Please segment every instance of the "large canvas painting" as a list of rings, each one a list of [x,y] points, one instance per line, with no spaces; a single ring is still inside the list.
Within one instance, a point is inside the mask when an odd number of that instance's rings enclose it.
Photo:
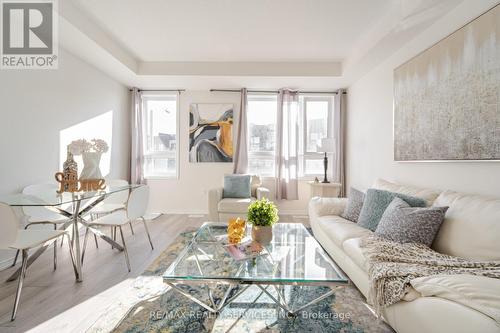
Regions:
[[[189,151],[189,160],[196,163],[203,162],[233,162],[233,104],[211,104],[195,103],[190,105]]]
[[[396,161],[449,160],[500,160],[500,5],[487,12],[398,68],[394,72],[394,156]]]

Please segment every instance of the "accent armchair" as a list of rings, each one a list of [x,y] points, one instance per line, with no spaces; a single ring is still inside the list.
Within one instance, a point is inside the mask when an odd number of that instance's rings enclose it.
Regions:
[[[252,176],[251,183],[251,198],[223,198],[223,189],[222,187],[210,190],[208,194],[208,202],[209,220],[215,222],[226,222],[229,218],[236,217],[241,217],[246,219],[248,206],[253,202],[259,199],[266,198],[270,199],[270,190],[261,186],[262,182],[259,176]]]

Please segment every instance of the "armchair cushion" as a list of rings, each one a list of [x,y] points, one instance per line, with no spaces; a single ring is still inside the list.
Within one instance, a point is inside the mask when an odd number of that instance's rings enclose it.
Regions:
[[[221,200],[220,200],[218,204],[218,211],[224,213],[230,212],[231,213],[244,213],[246,214],[249,205],[257,199],[254,198],[225,198]]]
[[[251,175],[231,175],[224,175],[224,185],[223,198],[251,198]]]

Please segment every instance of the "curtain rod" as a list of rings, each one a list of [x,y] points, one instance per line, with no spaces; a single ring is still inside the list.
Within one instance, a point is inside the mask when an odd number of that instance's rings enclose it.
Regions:
[[[139,92],[184,92],[187,90],[183,89],[162,89],[153,89],[149,90],[143,89],[138,89]],[[129,91],[133,91],[133,89],[129,89]]]
[[[308,94],[338,94],[338,92],[336,91],[299,91],[299,93]],[[280,91],[274,90],[247,90],[247,92],[252,93],[272,93],[276,94]],[[241,90],[239,89],[210,89],[210,92],[237,92],[241,92]],[[344,90],[343,94],[348,94]]]

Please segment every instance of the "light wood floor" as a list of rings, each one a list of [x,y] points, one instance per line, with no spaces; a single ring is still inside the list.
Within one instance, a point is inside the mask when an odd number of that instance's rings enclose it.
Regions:
[[[4,282],[14,270],[8,269],[0,272],[0,332],[85,332],[114,301],[121,291],[130,286],[133,282],[148,266],[177,236],[181,232],[190,227],[198,227],[207,219],[202,215],[164,215],[152,221],[148,221],[148,225],[155,249],[151,250],[142,223],[134,223],[135,235],[132,235],[128,227],[123,228],[129,252],[132,272],[128,273],[123,253],[111,249],[108,244],[101,240],[97,250],[93,239],[89,238],[83,271],[83,282],[76,284],[66,243],[58,251],[58,269],[53,272],[51,247],[28,269],[22,293],[16,320],[10,323],[10,318],[17,282]],[[281,218],[281,221],[307,223],[307,218],[289,216]]]

